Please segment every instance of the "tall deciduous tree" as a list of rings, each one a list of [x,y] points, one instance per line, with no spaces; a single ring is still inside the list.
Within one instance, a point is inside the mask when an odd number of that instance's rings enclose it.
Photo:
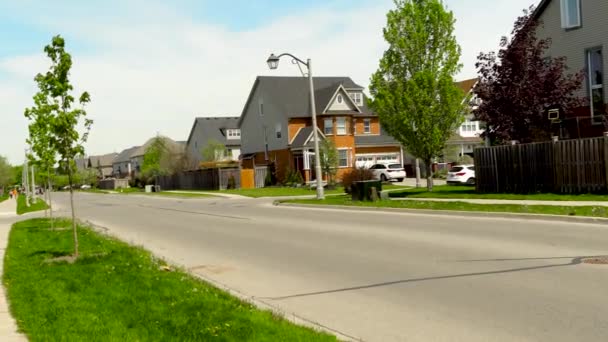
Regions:
[[[516,20],[510,41],[506,36],[501,39],[499,52],[481,53],[476,64],[480,79],[473,91],[482,102],[474,112],[476,119],[486,122],[488,127],[484,134],[494,143],[503,143],[514,140],[522,142],[540,141],[550,139],[551,133],[551,123],[547,115],[547,108],[552,107],[558,108],[564,113],[571,112],[574,108],[584,105],[583,99],[578,98],[575,93],[581,86],[584,76],[583,72],[569,73],[565,57],[549,57],[545,54],[551,43],[551,39],[538,39],[536,32],[540,24],[532,15],[534,8],[532,7]]]
[[[394,0],[396,7],[387,14],[387,25],[383,32],[389,47],[380,61],[379,70],[372,76],[370,91],[373,97],[369,104],[377,113],[384,128],[416,157],[422,159],[427,167],[427,187],[430,192],[433,186],[432,169],[433,158],[441,154],[448,140],[464,119],[463,93],[454,83],[453,77],[460,69],[459,59],[461,51],[454,35],[454,26],[455,20],[452,12],[447,10],[441,0]]]
[[[43,103],[50,106],[49,113],[44,120],[49,126],[42,131],[46,133],[44,138],[39,137],[44,133],[38,133],[35,141],[43,141],[47,138],[50,148],[50,153],[54,153],[59,156],[59,162],[67,171],[70,188],[70,199],[74,245],[74,257],[77,258],[79,253],[76,219],[74,207],[73,192],[75,167],[74,158],[79,155],[85,155],[83,143],[87,141],[88,135],[93,121],[86,118],[87,113],[84,109],[85,105],[90,102],[90,96],[87,92],[83,92],[78,99],[79,108],[74,108],[76,100],[72,94],[73,86],[69,79],[72,62],[71,56],[65,49],[65,40],[60,36],[54,36],[50,44],[43,49],[51,61],[51,66],[45,74],[38,74],[35,79],[40,90],[39,94]],[[81,133],[78,128],[80,123],[85,130]]]
[[[328,177],[328,184],[332,184],[335,180],[335,176],[337,172],[339,164],[339,158],[338,151],[333,141],[327,139],[322,141],[320,145],[321,165],[322,172]]]

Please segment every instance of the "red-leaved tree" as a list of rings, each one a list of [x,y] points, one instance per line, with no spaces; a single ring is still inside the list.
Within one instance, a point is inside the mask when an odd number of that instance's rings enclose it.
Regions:
[[[551,137],[551,123],[547,116],[547,108],[558,108],[563,113],[569,113],[574,109],[584,105],[585,101],[574,94],[580,89],[584,78],[584,71],[569,73],[565,57],[549,57],[545,54],[551,43],[550,39],[539,39],[536,34],[538,28],[541,23],[533,18],[534,10],[532,6],[529,10],[524,10],[524,15],[516,20],[510,41],[506,36],[501,39],[499,52],[481,53],[476,64],[480,79],[473,91],[482,102],[474,112],[476,119],[487,123],[487,129],[484,135],[490,138],[493,144],[499,144],[514,140],[524,143],[547,140]]]

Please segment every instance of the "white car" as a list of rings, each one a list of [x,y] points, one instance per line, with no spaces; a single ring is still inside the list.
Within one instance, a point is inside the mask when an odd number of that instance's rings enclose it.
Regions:
[[[91,189],[91,186],[87,184],[85,184],[80,187],[82,190],[87,190]]]
[[[396,180],[401,183],[406,177],[406,173],[403,167],[399,164],[376,164],[370,167],[370,169],[374,173],[374,178],[383,181],[383,182],[392,180]]]
[[[475,185],[475,169],[474,165],[458,165],[452,167],[449,171],[447,175],[447,179],[446,180],[448,184],[460,184]]]

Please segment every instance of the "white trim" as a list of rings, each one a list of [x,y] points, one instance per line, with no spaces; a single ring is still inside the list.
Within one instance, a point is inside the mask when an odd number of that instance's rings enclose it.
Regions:
[[[226,129],[226,139],[229,140],[237,140],[241,139],[241,130],[239,129]],[[232,135],[230,134],[233,133]],[[238,137],[237,135],[238,132]]]
[[[361,91],[348,91],[348,96],[352,99],[351,95],[359,95],[357,96],[360,101],[358,102],[353,99],[353,101],[356,105],[360,107],[363,106],[363,98],[364,100],[363,92]]]
[[[346,121],[347,123],[347,117],[340,116],[342,117],[336,117],[336,135],[339,136],[344,136],[348,135],[348,132],[346,128],[347,126]],[[340,119],[344,120],[344,126],[343,124],[344,132],[345,133],[340,133],[339,130],[338,120],[340,120]]]
[[[306,146],[310,141],[313,137],[314,135],[314,131],[311,131],[310,135],[309,136],[305,141],[303,145]],[[316,128],[321,138],[326,139],[326,137],[322,131],[317,127],[318,128]]]
[[[353,149],[349,148],[337,148],[338,154],[338,168],[342,169],[346,168],[350,168],[350,159],[349,157],[352,153],[349,152]],[[342,158],[340,158],[340,151],[346,151],[346,166],[341,166],[340,164],[340,160],[342,160]]]
[[[354,106],[356,111],[360,113],[361,113],[361,110],[357,104],[351,99],[343,85],[339,85],[336,91],[330,99],[321,114],[326,113],[331,105],[335,100],[335,97],[336,99],[338,93],[342,90],[344,94],[342,95],[346,94],[346,97],[350,103]]]
[[[335,127],[333,117],[329,117],[331,118],[324,118],[323,121],[323,130],[324,134],[333,136],[334,134],[333,132]],[[332,122],[332,132],[330,133],[325,133],[326,125],[326,121],[328,120]]]

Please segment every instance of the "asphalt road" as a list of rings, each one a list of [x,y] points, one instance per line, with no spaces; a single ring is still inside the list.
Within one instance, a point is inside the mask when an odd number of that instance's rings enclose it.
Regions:
[[[608,227],[599,225],[488,218],[432,216],[428,215],[273,207],[268,199],[179,199],[116,195],[76,194],[77,215],[107,228],[115,235],[134,244],[142,245],[156,253],[241,292],[279,307],[287,314],[293,313],[364,341],[608,341],[608,266],[581,264],[580,257],[608,255]],[[66,194],[55,195],[60,206],[66,208],[69,202]]]

